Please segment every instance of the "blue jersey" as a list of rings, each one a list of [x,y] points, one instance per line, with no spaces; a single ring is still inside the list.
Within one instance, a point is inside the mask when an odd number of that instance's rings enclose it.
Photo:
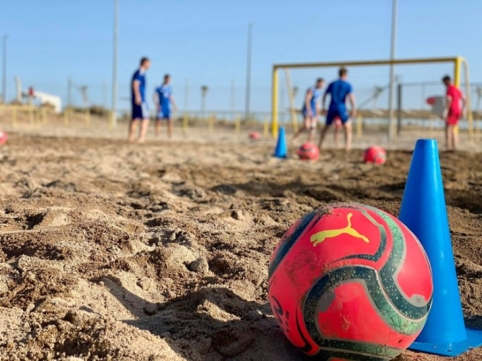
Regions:
[[[157,94],[160,106],[163,109],[169,109],[171,104],[172,86],[168,84],[164,84],[156,88],[156,94]]]
[[[135,101],[135,96],[132,83],[135,81],[139,81],[139,90],[143,104],[144,103],[146,102],[146,77],[145,70],[139,69],[133,74],[131,85],[131,96],[133,104]]]
[[[352,86],[347,82],[343,80],[339,79],[331,83],[326,90],[325,94],[330,94],[331,98],[330,104],[329,106],[329,110],[338,110],[346,108],[346,98],[352,91]]]
[[[316,110],[316,103],[321,96],[322,92],[321,93],[321,89],[317,89],[316,87],[312,87],[307,91],[311,91],[311,93],[310,106],[313,113],[315,116]],[[303,110],[306,110],[306,101],[303,106]]]

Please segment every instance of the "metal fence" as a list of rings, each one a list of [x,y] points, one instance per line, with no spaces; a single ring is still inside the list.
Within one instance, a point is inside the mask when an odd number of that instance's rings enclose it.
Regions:
[[[227,84],[191,83],[187,82],[173,82],[174,97],[180,110],[185,111],[208,112],[213,110],[220,109],[224,112],[243,112],[245,105],[245,90],[244,85]],[[111,89],[108,82],[83,82],[74,78],[66,80],[65,84],[44,82],[31,82],[27,79],[21,79],[24,89],[32,86],[35,90],[59,96],[61,98],[63,107],[84,108],[94,106],[109,109],[111,104]],[[426,102],[427,97],[444,94],[443,86],[440,81],[434,82],[401,82],[403,91],[403,107],[407,109],[430,109]],[[355,93],[359,104],[364,103],[366,109],[386,108],[388,103],[387,84],[378,84],[366,85],[366,79],[363,86],[354,85]],[[255,112],[265,112],[270,111],[271,84],[259,85],[254,84],[251,88],[251,109]],[[130,86],[128,82],[119,83],[119,92],[118,106],[120,115],[130,110]],[[472,100],[472,108],[477,111],[482,111],[482,83],[472,81],[470,95]],[[279,112],[288,112],[289,102],[287,88],[280,85],[280,91]],[[301,108],[306,88],[294,83],[295,105]],[[152,96],[156,83],[148,84],[147,99],[152,106]],[[8,99],[8,103],[15,100],[26,102],[25,90],[19,100],[13,93]],[[207,91],[204,95],[201,90],[203,86],[207,87]],[[461,89],[465,90],[465,84],[462,84]]]
[[[271,120],[270,105],[270,86],[253,86],[251,93],[251,110],[248,116],[244,110],[244,87],[232,84],[227,86],[217,85],[208,86],[208,91],[203,98],[201,90],[202,84],[173,84],[174,96],[179,109],[173,114],[177,125],[181,126],[186,130],[191,127],[205,127],[209,129],[224,128],[239,131],[243,129],[259,129],[264,131]],[[62,112],[56,113],[47,106],[40,106],[38,101],[29,104],[24,96],[18,101],[0,106],[0,122],[10,124],[15,127],[22,126],[44,126],[50,124],[69,126],[99,126],[112,127],[112,116],[109,108],[110,90],[106,82],[101,83],[79,84],[71,79],[64,84],[50,83],[34,84],[36,89],[47,93],[59,95],[62,99]],[[400,84],[401,98],[400,118],[402,127],[443,128],[443,121],[430,113],[430,107],[427,103],[427,97],[444,95],[444,86],[439,82],[409,82]],[[355,88],[360,117],[355,120],[361,130],[371,127],[384,128],[387,124],[388,93],[384,84]],[[471,83],[470,94],[476,131],[482,127],[482,83]],[[128,82],[119,85],[119,107],[117,116],[120,122],[128,122],[130,118],[130,95]],[[291,127],[293,123],[286,88],[280,87],[279,117],[280,123],[286,127]],[[303,102],[304,91],[298,90],[295,95],[297,124],[301,122],[301,116],[299,112]],[[462,130],[467,128],[467,124],[463,119],[460,125]],[[152,101],[148,99],[151,104],[151,117],[155,117]],[[147,94],[152,94],[154,86],[150,87]],[[463,83],[461,88],[466,89]],[[23,84],[30,85],[27,81]]]

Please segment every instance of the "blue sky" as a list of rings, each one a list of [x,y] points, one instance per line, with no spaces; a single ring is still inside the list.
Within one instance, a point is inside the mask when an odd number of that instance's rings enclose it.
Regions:
[[[119,51],[119,98],[129,95],[129,80],[141,56],[146,55],[152,59],[152,67],[148,74],[149,90],[161,81],[164,73],[172,73],[175,96],[181,108],[199,109],[201,84],[211,87],[207,99],[207,108],[230,109],[230,83],[236,83],[235,101],[237,109],[243,110],[246,76],[247,23],[253,22],[252,93],[251,109],[269,111],[270,101],[271,67],[274,63],[377,59],[389,58],[390,49],[391,0],[347,0],[343,1],[303,0],[170,0],[120,0]],[[65,99],[69,75],[79,85],[88,84],[92,102],[111,105],[110,88],[112,73],[113,0],[95,0],[73,1],[56,0],[32,1],[2,1],[0,16],[0,34],[8,33],[8,98],[14,95],[13,75],[19,75],[25,88],[32,84],[36,89],[60,95]],[[470,61],[472,81],[482,81],[482,67],[476,66],[482,62],[482,31],[479,23],[482,12],[482,0],[463,0],[456,6],[454,0],[399,0],[397,39],[397,58],[463,55]],[[350,78],[361,102],[375,85],[385,85],[388,80],[388,67],[350,69]],[[439,81],[442,74],[452,71],[449,65],[397,67],[404,81]],[[318,75],[331,80],[336,76],[336,69],[293,70],[292,82],[304,91]],[[422,96],[439,91],[438,87],[422,90],[412,89],[411,103],[418,104]],[[185,97],[185,83],[189,82],[188,103]],[[74,92],[76,102],[81,103],[81,96]],[[128,102],[120,100],[120,106],[128,108]],[[285,87],[284,78],[280,77],[281,87]],[[302,102],[300,94],[296,103]]]

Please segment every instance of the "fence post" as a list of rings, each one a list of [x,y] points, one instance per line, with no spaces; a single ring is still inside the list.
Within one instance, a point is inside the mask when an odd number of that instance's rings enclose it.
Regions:
[[[235,133],[238,134],[240,133],[240,117],[241,116],[237,115],[235,117]]]
[[[15,130],[17,127],[17,115],[16,106],[14,105],[11,106],[12,116],[12,125]]]
[[[85,113],[85,119],[86,127],[90,127],[90,109],[88,108],[86,108]]]
[[[209,132],[212,132],[213,130],[214,123],[215,119],[215,115],[213,114],[211,114],[208,119],[208,126]]]
[[[41,124],[41,114],[40,109],[36,108],[33,108],[34,123],[35,127],[39,127]]]
[[[358,139],[361,139],[362,137],[362,117],[359,113],[357,116],[356,129],[356,135]]]
[[[478,141],[480,140],[480,128],[479,130],[480,124],[480,120],[475,120],[474,123],[475,140]]]
[[[398,83],[397,86],[397,135],[398,137],[401,133],[402,125],[402,83]]]
[[[265,138],[269,137],[269,116],[265,116],[264,125],[264,129],[263,134]]]
[[[30,125],[35,125],[35,120],[33,111],[33,107],[34,106],[30,105],[28,107],[28,112]]]
[[[64,125],[69,125],[70,121],[69,116],[70,118],[70,108],[66,107],[64,110]]]
[[[188,126],[189,116],[187,112],[184,112],[183,117],[182,127],[184,134],[186,134],[188,130]]]

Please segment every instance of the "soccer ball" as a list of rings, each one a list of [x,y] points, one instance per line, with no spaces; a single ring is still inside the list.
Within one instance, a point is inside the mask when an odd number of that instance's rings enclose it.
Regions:
[[[304,143],[297,151],[298,157],[302,160],[317,160],[319,156],[319,150],[317,146],[315,144],[311,143]]]
[[[366,163],[383,164],[386,162],[386,152],[382,147],[378,146],[370,146],[364,153],[364,160]]]
[[[259,140],[260,138],[260,134],[257,132],[253,132],[249,133],[249,138],[252,140]]]
[[[4,145],[7,141],[8,140],[8,136],[6,132],[2,131],[0,131],[0,145]]]
[[[317,356],[319,360],[386,360],[393,359],[412,344],[424,326],[432,303],[433,287],[431,270],[427,255],[418,240],[410,230],[396,218],[385,212],[369,206],[357,204],[334,204],[310,213],[299,220],[283,235],[272,256],[269,268],[268,292],[271,308],[279,326],[290,341],[309,356]]]
[[[335,129],[341,129],[343,124],[340,117],[338,116],[334,118],[334,125]]]

